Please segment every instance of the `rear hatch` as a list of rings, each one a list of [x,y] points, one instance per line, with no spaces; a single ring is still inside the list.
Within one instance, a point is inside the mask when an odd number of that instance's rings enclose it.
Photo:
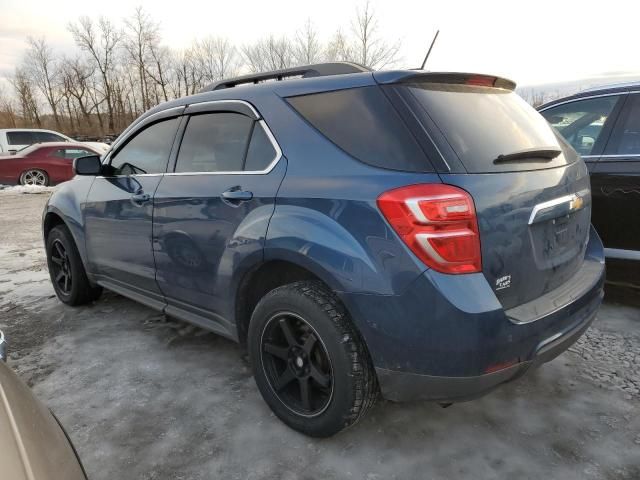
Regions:
[[[430,157],[444,183],[460,187],[472,195],[476,209],[480,234],[483,272],[505,309],[533,300],[569,280],[582,264],[588,239],[590,223],[590,184],[586,167],[574,150],[554,131],[540,115],[514,92],[512,82],[494,77],[464,74],[419,74],[383,87],[401,110],[408,110],[426,134],[425,138],[436,147]],[[380,83],[387,83],[381,76]]]

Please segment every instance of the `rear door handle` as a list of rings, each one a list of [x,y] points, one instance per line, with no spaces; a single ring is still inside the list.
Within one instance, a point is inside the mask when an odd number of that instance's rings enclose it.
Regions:
[[[253,193],[249,191],[240,190],[239,188],[232,188],[222,193],[223,199],[228,200],[232,202],[239,202],[248,201],[253,198]]]

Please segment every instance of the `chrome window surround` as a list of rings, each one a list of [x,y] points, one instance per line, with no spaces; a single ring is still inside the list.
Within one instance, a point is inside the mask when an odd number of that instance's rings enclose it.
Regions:
[[[219,100],[196,103],[188,105],[170,108],[153,114],[143,120],[140,124],[145,125],[153,118],[165,114],[174,110],[185,110],[190,106],[232,104],[242,104],[250,108],[257,118],[256,122],[262,127],[273,147],[276,153],[274,158],[265,169],[258,171],[235,171],[205,172],[171,172],[140,174],[104,176],[97,176],[97,178],[147,177],[164,176],[164,175],[173,176],[212,175],[256,175],[261,174],[265,175],[275,168],[282,156],[282,151],[274,136],[266,123],[254,107],[248,102],[241,100]],[[129,139],[130,135],[128,135],[115,143],[103,160],[103,164],[111,160],[111,152],[123,142]]]
[[[558,106],[567,104],[579,101],[591,99],[596,98],[612,96],[622,96],[636,93],[640,93],[640,90],[635,90],[633,91],[613,92],[609,93],[593,95],[570,99],[550,105],[544,108],[539,110],[539,112],[543,112],[550,109]]]
[[[274,158],[265,169],[257,171],[224,171],[212,172],[208,171],[202,172],[168,172],[162,175],[173,176],[212,175],[247,175],[268,174],[277,164],[282,156],[282,152],[275,138],[263,119],[257,120],[257,122],[263,129],[270,141],[276,153]],[[179,155],[176,160],[176,163],[179,159]]]

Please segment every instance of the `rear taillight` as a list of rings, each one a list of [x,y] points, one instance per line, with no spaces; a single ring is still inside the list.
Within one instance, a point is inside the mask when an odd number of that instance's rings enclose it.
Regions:
[[[418,258],[428,266],[440,272],[452,274],[472,273],[481,271],[481,257],[480,242],[477,221],[473,200],[469,193],[457,187],[441,184],[419,184],[399,188],[385,192],[377,200],[378,207],[392,227]]]

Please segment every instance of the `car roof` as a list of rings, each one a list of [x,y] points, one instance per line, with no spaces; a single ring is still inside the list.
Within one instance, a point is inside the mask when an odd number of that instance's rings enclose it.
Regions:
[[[291,78],[282,72],[298,73],[306,68],[316,69],[322,65],[313,65],[255,74],[256,83],[246,82],[247,79],[251,80],[252,76],[248,75],[212,84],[199,93],[162,103],[149,110],[135,120],[120,136],[121,138],[139,123],[148,117],[172,108],[183,107],[198,103],[222,100],[237,100],[260,104],[261,99],[274,94],[281,97],[285,97],[384,84],[407,82],[418,77],[424,78],[433,77],[435,82],[448,82],[457,77],[473,77],[477,76],[492,77],[497,80],[495,87],[515,89],[515,82],[493,75],[489,75],[459,72],[435,72],[407,69],[376,71],[348,62],[336,62],[324,65],[334,69],[338,63],[354,67],[354,73],[331,73]],[[238,78],[246,81],[232,88],[215,88],[219,84],[233,84]]]
[[[605,85],[586,89],[574,94],[556,99],[543,104],[536,108],[539,110],[543,110],[557,104],[564,103],[568,101],[597,96],[612,95],[618,93],[622,94],[636,91],[640,91],[640,81],[631,82]]]

